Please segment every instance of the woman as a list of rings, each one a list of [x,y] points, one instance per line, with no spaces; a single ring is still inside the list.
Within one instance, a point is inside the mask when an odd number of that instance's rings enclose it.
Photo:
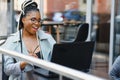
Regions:
[[[18,29],[19,29],[16,33],[12,35],[7,39],[5,43],[2,47],[6,49],[12,50],[17,52],[22,53],[26,55],[29,55],[34,57],[44,59],[42,60],[50,61],[51,57],[51,54],[53,46],[56,42],[55,41],[51,35],[43,32],[43,31],[39,29],[41,24],[41,18],[39,10],[37,7],[37,3],[32,1],[25,1],[22,5],[22,9],[20,19],[18,25]],[[4,65],[5,69],[4,70],[7,75],[10,75],[9,80],[39,80],[41,79],[37,78],[35,74],[34,75],[34,70],[38,68],[37,66],[33,66],[32,64],[29,64],[26,62],[16,58],[17,59],[15,59],[10,56],[7,56],[7,54],[4,58]]]

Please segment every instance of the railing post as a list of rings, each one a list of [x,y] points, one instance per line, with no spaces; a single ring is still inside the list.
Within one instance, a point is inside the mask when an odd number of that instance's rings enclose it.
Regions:
[[[62,78],[64,77],[61,75],[59,75],[59,80],[64,80]]]

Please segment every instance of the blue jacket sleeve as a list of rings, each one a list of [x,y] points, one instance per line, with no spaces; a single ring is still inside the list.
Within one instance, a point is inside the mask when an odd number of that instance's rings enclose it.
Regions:
[[[111,77],[115,80],[120,80],[120,56],[118,56],[114,63],[113,64],[113,65],[109,73],[110,77]]]

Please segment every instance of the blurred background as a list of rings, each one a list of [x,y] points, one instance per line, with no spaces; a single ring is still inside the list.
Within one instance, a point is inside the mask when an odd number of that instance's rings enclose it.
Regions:
[[[116,58],[120,53],[120,9],[120,0],[51,0],[34,0],[38,3],[40,11],[41,11],[42,19],[44,21],[60,22],[71,21],[75,21],[73,22],[80,21],[78,22],[82,23],[86,22],[89,23],[89,31],[88,40],[92,40],[96,42],[94,51],[93,60],[91,68],[95,70],[94,72],[94,76],[95,75],[102,77],[108,78],[108,72],[112,64]],[[17,28],[17,24],[19,19],[19,15],[21,10],[21,4],[26,0],[0,0],[0,33],[1,39],[5,36],[9,36],[9,34],[16,32]],[[60,40],[64,39],[65,40],[71,40],[75,38],[77,26],[73,25],[74,24],[70,24],[66,27],[61,25],[59,28],[60,34]],[[56,26],[52,25],[50,34],[51,33],[56,40]],[[49,33],[49,25],[47,26],[42,26],[42,29],[45,31]]]

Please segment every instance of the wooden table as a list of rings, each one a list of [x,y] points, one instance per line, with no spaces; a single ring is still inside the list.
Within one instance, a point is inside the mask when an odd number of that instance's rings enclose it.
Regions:
[[[49,33],[53,32],[51,30],[51,26],[56,26],[56,40],[58,44],[60,41],[60,32],[59,28],[62,24],[62,26],[72,24],[72,25],[76,25],[77,24],[78,25],[82,23],[79,21],[67,21],[61,22],[47,21],[43,21],[42,24],[42,26],[50,26],[49,29]]]

